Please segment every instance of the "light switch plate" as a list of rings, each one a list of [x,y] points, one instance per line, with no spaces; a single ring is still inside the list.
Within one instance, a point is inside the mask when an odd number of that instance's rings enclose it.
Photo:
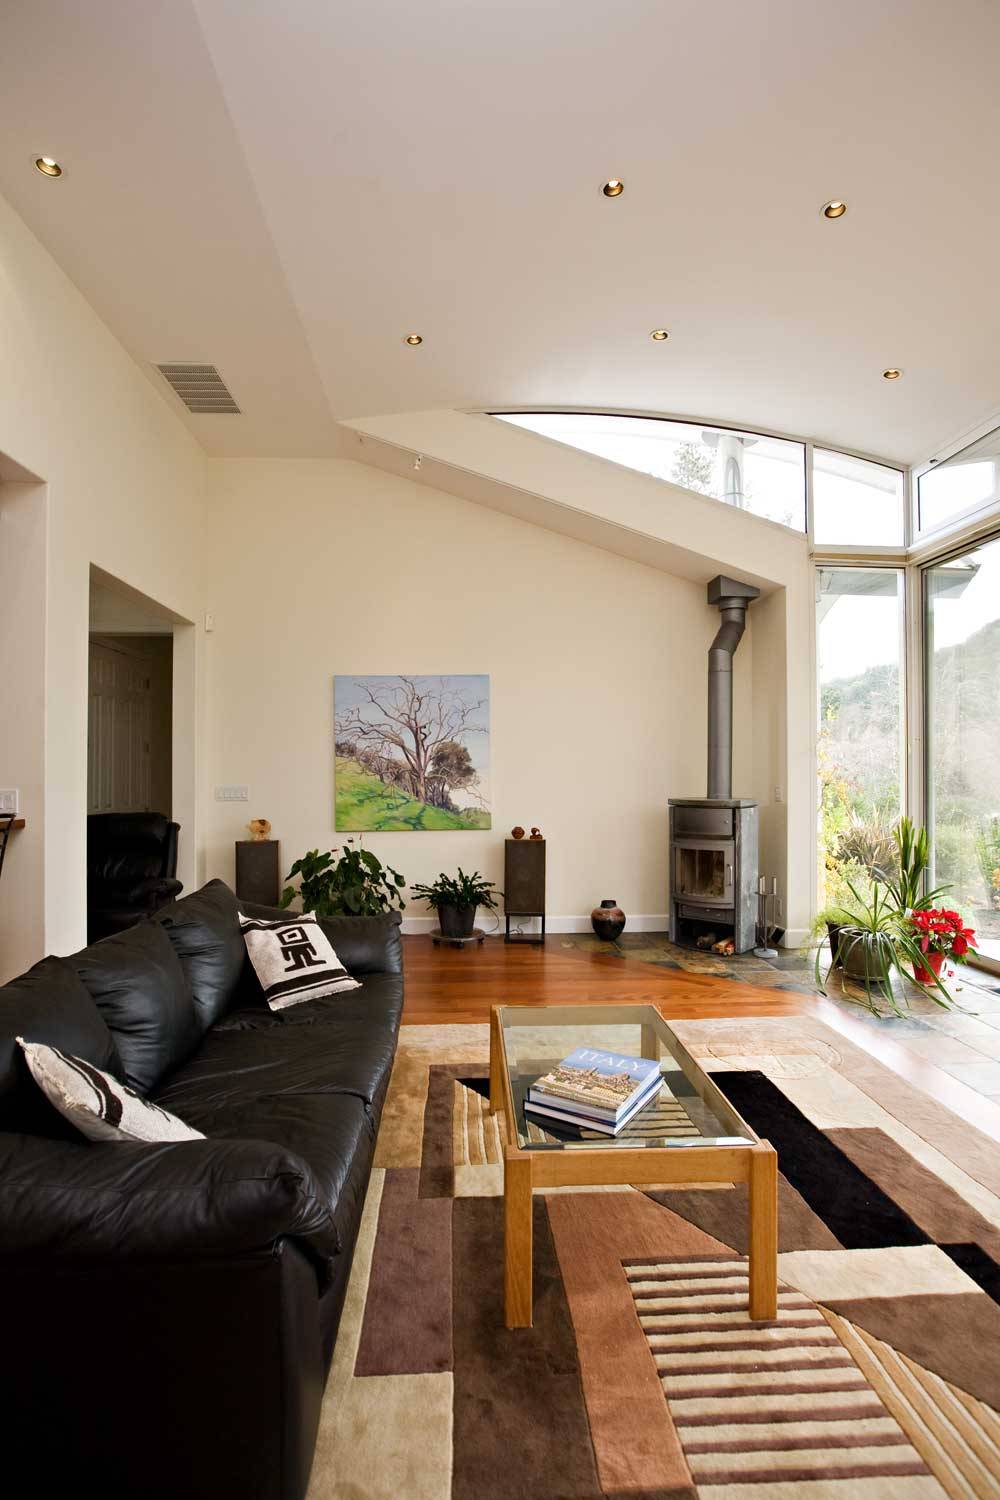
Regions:
[[[19,789],[0,789],[0,815],[10,815],[19,816]]]
[[[249,802],[249,787],[245,785],[220,785],[215,787],[215,800],[221,802]]]

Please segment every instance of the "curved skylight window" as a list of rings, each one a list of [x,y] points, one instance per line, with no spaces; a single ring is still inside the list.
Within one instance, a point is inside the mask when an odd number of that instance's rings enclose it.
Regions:
[[[500,419],[647,474],[666,480],[801,532],[806,530],[805,479],[805,447],[802,443],[732,429],[653,418],[574,413],[495,413]]]
[[[847,545],[873,547],[901,547],[904,542],[904,488],[902,471],[834,451],[814,447],[812,451],[813,497],[813,536],[817,545]]]
[[[920,531],[933,530],[967,514],[1000,503],[1000,428],[993,430],[937,466],[921,474],[918,481],[919,511]]]

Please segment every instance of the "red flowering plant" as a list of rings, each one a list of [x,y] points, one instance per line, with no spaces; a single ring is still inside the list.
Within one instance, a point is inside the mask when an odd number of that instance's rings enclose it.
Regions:
[[[906,921],[924,962],[915,966],[915,978],[921,983],[933,982],[938,979],[942,965],[946,961],[966,962],[970,951],[976,947],[975,930],[965,925],[962,917],[957,911],[942,907],[929,907],[908,912]]]

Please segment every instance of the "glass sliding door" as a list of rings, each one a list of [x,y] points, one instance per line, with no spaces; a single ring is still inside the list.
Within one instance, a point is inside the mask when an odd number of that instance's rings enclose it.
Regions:
[[[833,566],[817,569],[817,629],[819,709],[818,756],[819,907],[834,905],[848,898],[848,879],[860,890],[869,884],[872,870],[885,864],[892,856],[892,829],[904,805],[903,706],[903,574],[895,568]]]
[[[932,842],[932,884],[952,884],[948,899],[977,930],[982,957],[1000,962],[1000,539],[925,569],[926,711],[927,764],[926,773],[927,820]]]

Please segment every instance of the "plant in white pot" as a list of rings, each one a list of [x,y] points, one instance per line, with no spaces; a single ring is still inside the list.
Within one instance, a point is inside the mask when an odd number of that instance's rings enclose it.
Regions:
[[[432,884],[414,884],[411,888],[413,896],[423,901],[436,910],[442,936],[450,938],[467,938],[472,936],[479,907],[494,911],[497,907],[497,897],[501,895],[493,883],[485,880],[477,871],[467,876],[459,867],[456,879],[441,872]]]

